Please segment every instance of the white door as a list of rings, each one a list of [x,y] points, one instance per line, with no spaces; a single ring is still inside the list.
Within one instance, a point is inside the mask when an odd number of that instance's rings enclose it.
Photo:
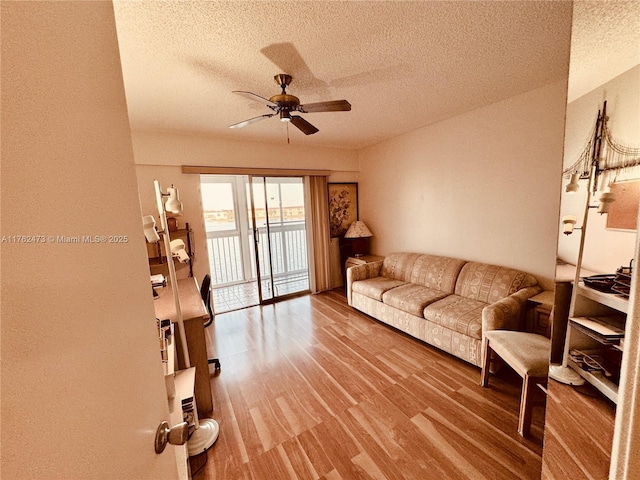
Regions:
[[[174,446],[158,456],[154,450],[154,434],[161,421],[169,419],[155,320],[122,77],[111,2],[1,2],[2,86],[1,268],[2,296],[1,350],[2,360],[2,457],[0,477],[8,479],[70,480],[103,479],[173,479],[178,477]]]

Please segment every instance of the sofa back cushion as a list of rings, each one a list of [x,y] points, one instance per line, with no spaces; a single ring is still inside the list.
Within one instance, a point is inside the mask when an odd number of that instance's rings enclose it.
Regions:
[[[423,254],[418,257],[415,261],[411,273],[410,282],[415,284],[420,285],[449,294],[453,293],[459,273],[466,261],[454,258]]]
[[[402,252],[400,253],[392,253],[386,256],[384,259],[380,275],[391,279],[400,280],[404,282],[411,282],[411,275],[415,261],[421,255],[417,253],[412,253]]]
[[[530,274],[510,268],[481,263],[469,262],[463,266],[458,277],[455,288],[455,294],[464,297],[488,303],[493,303],[502,299],[524,288],[537,285],[537,280]]]

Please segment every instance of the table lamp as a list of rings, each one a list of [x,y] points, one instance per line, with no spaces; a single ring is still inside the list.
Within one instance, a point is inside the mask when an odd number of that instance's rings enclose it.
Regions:
[[[371,232],[365,224],[364,222],[357,220],[352,223],[343,238],[351,239],[351,243],[355,257],[360,257],[369,253],[369,238],[373,236]]]

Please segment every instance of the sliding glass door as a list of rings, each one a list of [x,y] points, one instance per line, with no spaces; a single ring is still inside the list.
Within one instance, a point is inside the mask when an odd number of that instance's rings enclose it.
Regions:
[[[309,290],[308,257],[303,179],[298,177],[277,177],[201,175],[201,186],[214,298],[214,307],[217,313],[273,301],[280,298]]]
[[[252,176],[251,181],[251,193],[254,210],[254,233],[256,256],[259,265],[260,291],[261,302],[267,302],[273,299],[309,290],[308,263],[308,254],[306,238],[306,228],[303,179],[295,177],[260,177]]]

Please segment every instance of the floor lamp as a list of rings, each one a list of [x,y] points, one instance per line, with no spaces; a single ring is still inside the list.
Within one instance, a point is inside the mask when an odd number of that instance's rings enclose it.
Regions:
[[[563,234],[570,235],[575,230],[581,230],[581,236],[579,246],[576,271],[572,288],[577,289],[581,278],[581,268],[589,214],[591,197],[591,192],[595,193],[597,184],[597,177],[601,172],[598,165],[601,155],[603,137],[606,119],[606,101],[602,113],[599,111],[592,146],[587,189],[581,227],[574,227],[577,220],[576,216],[570,215],[563,216]],[[563,362],[559,365],[550,365],[548,376],[557,381],[565,384],[577,386],[585,384],[585,380],[568,365],[569,347],[569,337],[567,331],[563,356]],[[580,172],[573,172],[570,183],[566,187],[566,193],[573,193],[579,190],[578,181],[581,177]],[[574,295],[572,293],[572,309]]]
[[[172,185],[166,194],[162,192],[159,182],[154,180],[155,192],[158,212],[161,224],[161,232],[164,239],[165,251],[167,255],[167,259],[170,281],[174,300],[176,315],[181,341],[184,365],[187,369],[191,367],[183,317],[180,304],[175,266],[173,262],[170,236],[167,221],[166,213],[181,213],[182,205],[178,196],[178,190]],[[199,419],[197,411],[197,398],[194,398],[194,419],[195,429],[187,443],[189,456],[194,456],[202,453],[212,446],[218,438],[219,432],[219,424],[213,419]],[[168,197],[165,202],[164,197]]]

